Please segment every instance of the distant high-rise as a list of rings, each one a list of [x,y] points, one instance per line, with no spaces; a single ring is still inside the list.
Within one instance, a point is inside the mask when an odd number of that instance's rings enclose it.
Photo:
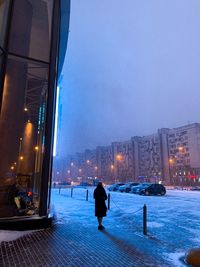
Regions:
[[[140,136],[132,137],[129,141],[114,142],[109,146],[99,146],[94,150],[85,150],[81,157],[86,161],[81,164],[83,167],[83,174],[87,177],[94,178],[96,176],[103,181],[110,183],[119,181],[123,182],[134,181],[142,182],[146,181],[157,182],[162,182],[167,185],[192,185],[200,183],[200,124],[198,123],[191,124],[176,128],[170,129],[166,128],[160,129],[155,134],[139,137]],[[76,177],[76,169],[80,168],[80,164],[77,160],[73,167],[74,174],[73,177]],[[70,164],[66,162],[66,170]],[[89,159],[89,166],[87,166],[87,159]],[[96,173],[94,171],[96,165]]]

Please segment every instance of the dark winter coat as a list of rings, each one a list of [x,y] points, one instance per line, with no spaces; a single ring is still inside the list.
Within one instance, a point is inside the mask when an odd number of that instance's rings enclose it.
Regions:
[[[105,190],[102,186],[97,186],[97,187],[94,191],[95,207],[95,216],[98,217],[104,217],[106,216],[107,208],[105,201],[106,199],[107,201],[107,196]]]

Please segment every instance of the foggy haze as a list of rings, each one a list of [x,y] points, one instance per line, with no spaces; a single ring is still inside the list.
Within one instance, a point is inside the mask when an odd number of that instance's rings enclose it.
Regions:
[[[62,119],[60,141],[63,150],[58,153],[63,156],[72,153],[81,152],[88,148],[94,148],[99,145],[108,145],[113,141],[119,141],[128,140],[133,136],[137,135],[141,136],[155,133],[157,129],[165,127],[170,128],[182,126],[190,122],[199,122],[200,76],[200,32],[199,28],[200,22],[200,0],[127,0],[123,1],[115,0],[71,0],[71,10],[70,29],[68,45],[63,72],[62,93],[61,97],[62,105]]]

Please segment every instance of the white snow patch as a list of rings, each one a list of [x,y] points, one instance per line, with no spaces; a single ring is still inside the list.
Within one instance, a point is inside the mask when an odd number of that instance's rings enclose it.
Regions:
[[[183,252],[177,252],[175,253],[166,254],[167,257],[170,262],[173,263],[173,266],[180,267],[185,267],[186,265],[185,263],[180,260],[184,259],[185,255],[185,253]]]
[[[148,227],[157,228],[163,227],[164,225],[160,223],[154,222],[147,222]]]
[[[35,231],[14,231],[0,230],[0,243],[4,241],[9,242],[9,241],[13,241],[23,236],[31,233]]]

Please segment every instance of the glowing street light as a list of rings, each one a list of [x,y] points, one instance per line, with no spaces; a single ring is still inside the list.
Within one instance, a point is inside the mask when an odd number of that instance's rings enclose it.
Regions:
[[[23,158],[25,157],[21,156],[18,158],[22,161],[25,159]]]
[[[123,159],[122,155],[121,154],[117,154],[116,157],[117,162],[118,161],[122,161]]]
[[[97,165],[96,167],[95,165],[94,170],[97,171],[98,169]]]
[[[24,107],[24,111],[27,112],[28,110],[28,108],[26,107]]]
[[[74,163],[72,161],[70,165],[73,166],[74,166]]]
[[[179,152],[183,152],[184,151],[184,147],[183,146],[179,146],[178,148]]]
[[[34,150],[35,148],[35,151],[37,151],[39,150],[39,146],[35,146]]]

